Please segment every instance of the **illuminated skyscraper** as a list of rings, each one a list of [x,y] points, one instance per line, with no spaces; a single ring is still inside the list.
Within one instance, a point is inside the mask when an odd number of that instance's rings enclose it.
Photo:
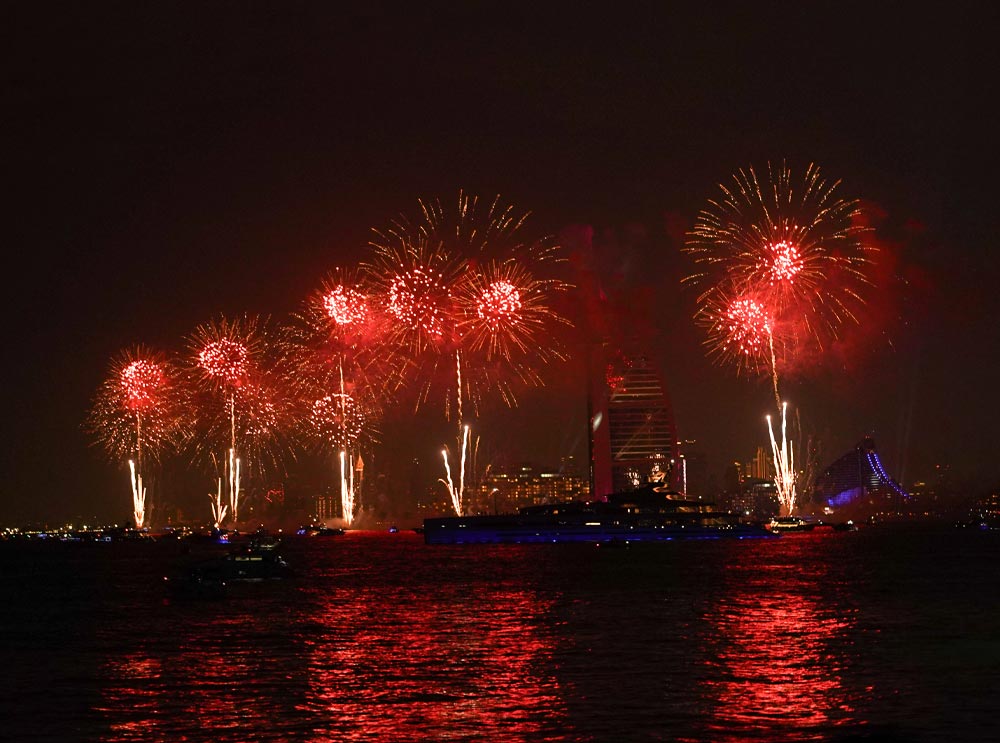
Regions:
[[[597,497],[637,487],[651,479],[660,480],[672,487],[677,487],[679,476],[677,435],[669,399],[660,371],[647,354],[616,351],[609,354],[605,347],[595,351],[592,360],[590,404],[592,493]]]
[[[832,464],[817,478],[814,498],[829,508],[843,509],[850,506],[858,510],[872,509],[909,499],[909,495],[886,471],[877,452],[873,438],[867,436],[851,451],[845,454]]]

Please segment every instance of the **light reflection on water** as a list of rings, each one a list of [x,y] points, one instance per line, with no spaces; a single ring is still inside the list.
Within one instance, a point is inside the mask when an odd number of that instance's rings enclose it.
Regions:
[[[115,551],[4,553],[9,576],[31,572],[37,582],[0,616],[0,630],[10,639],[0,691],[0,712],[11,740],[211,741],[503,740],[507,741],[978,740],[994,725],[991,689],[998,653],[995,637],[1000,579],[994,569],[1000,540],[958,544],[950,533],[938,539],[934,550],[914,548],[911,539],[875,534],[800,535],[773,541],[681,543],[610,549],[581,546],[428,547],[415,535],[350,534],[340,538],[290,540],[284,549],[298,576],[289,582],[247,587],[219,601],[167,601],[159,578],[180,557],[163,546],[123,545]],[[949,544],[962,559],[947,563]],[[0,575],[0,589],[15,585]]]
[[[856,718],[851,691],[845,687],[842,677],[844,649],[849,650],[850,634],[856,613],[845,601],[823,596],[823,591],[834,592],[840,587],[828,564],[807,565],[804,552],[817,548],[815,536],[795,535],[788,538],[782,558],[798,556],[789,563],[764,560],[732,566],[726,574],[726,586],[710,616],[709,642],[716,647],[715,658],[705,662],[714,667],[704,685],[704,694],[717,702],[709,726],[721,741],[754,739],[816,739],[835,725],[855,725],[861,721]]]
[[[302,709],[324,720],[318,727],[316,741],[379,739],[394,740],[408,729],[415,735],[422,731],[447,730],[457,737],[487,736],[497,730],[529,740],[544,730],[559,729],[561,714],[558,684],[547,669],[550,649],[534,629],[543,621],[546,605],[526,590],[485,590],[479,587],[443,606],[417,591],[390,601],[372,589],[359,602],[345,603],[332,596],[320,601],[315,621],[321,628],[307,640],[309,690]]]

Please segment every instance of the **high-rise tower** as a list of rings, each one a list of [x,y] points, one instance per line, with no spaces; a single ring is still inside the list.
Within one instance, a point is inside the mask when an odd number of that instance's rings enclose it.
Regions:
[[[659,369],[649,355],[637,350],[624,351],[609,349],[605,346],[595,349],[591,360],[590,423],[592,494],[599,498],[611,493],[635,488],[650,480],[659,480],[672,487],[677,487],[679,475],[677,435],[670,401]]]

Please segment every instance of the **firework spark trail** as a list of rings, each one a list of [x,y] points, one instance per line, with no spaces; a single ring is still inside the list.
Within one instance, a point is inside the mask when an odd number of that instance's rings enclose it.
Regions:
[[[781,444],[780,449],[776,444],[770,415],[767,419],[775,470],[775,483],[779,504],[784,515],[790,516],[794,514],[796,495],[796,481],[797,477],[794,464],[794,444],[787,439],[786,414],[787,403],[781,401],[778,382],[777,363],[775,357],[773,339],[769,332],[768,337],[771,356],[771,376],[776,405],[782,416],[781,437]]]
[[[229,450],[228,466],[229,486],[229,497],[230,513],[234,523],[238,523],[238,509],[241,487],[241,461],[236,455],[235,447]]]
[[[442,455],[445,469],[446,477],[438,480],[446,487],[452,502],[456,515],[460,516],[464,515],[464,490],[469,434],[469,426],[465,425],[461,445],[459,484],[456,489],[453,479],[449,459],[449,451],[447,447],[442,448]]]
[[[442,456],[446,475],[445,479],[439,478],[439,482],[445,485],[451,499],[453,507],[457,515],[461,516],[461,504],[460,499],[456,497],[456,493],[452,477],[448,454],[449,454],[447,447],[442,449]]]
[[[781,443],[780,448],[776,441],[770,415],[766,416],[775,466],[775,484],[782,515],[793,515],[796,504],[796,478],[793,449],[787,438],[786,421],[786,415],[787,403],[781,403],[780,410],[782,418],[781,431]]]
[[[776,356],[775,357],[773,335],[768,331],[768,340],[771,359],[771,380],[777,408],[782,410],[782,403],[780,398]]]
[[[184,434],[185,397],[176,370],[164,355],[139,346],[122,352],[111,363],[109,371],[97,394],[85,425],[113,461],[129,463],[134,518],[137,529],[147,525],[148,518],[146,478],[148,464],[159,460],[165,449],[177,447]]]
[[[459,497],[460,511],[464,499],[465,477],[468,446],[469,430],[469,426],[465,426],[463,434],[462,446],[460,464],[461,468],[459,478]]]
[[[218,480],[217,494],[207,494],[211,501],[211,507],[213,522],[216,529],[220,528],[226,516],[228,507],[223,503],[222,496],[222,479],[221,476]]]
[[[736,172],[730,184],[719,184],[719,193],[700,213],[684,247],[701,269],[683,281],[706,286],[698,298],[699,307],[694,319],[707,328],[709,353],[721,363],[734,362],[738,372],[769,373],[777,408],[783,420],[779,447],[768,415],[768,427],[775,467],[775,481],[783,511],[790,514],[795,508],[796,488],[793,447],[786,434],[786,406],[779,393],[779,367],[803,358],[809,349],[820,353],[828,341],[836,339],[846,321],[857,322],[856,308],[864,304],[860,290],[871,283],[863,271],[876,250],[863,239],[870,229],[861,218],[859,202],[839,197],[840,181],[828,182],[814,164],[807,167],[801,181],[793,181],[792,171],[782,163],[780,167],[768,165],[766,180],[760,179],[752,167]]]
[[[354,519],[355,505],[354,472],[355,461],[352,455],[348,460],[348,453],[342,450],[339,455],[343,518],[349,528],[352,524]]]
[[[129,462],[133,499],[133,507],[135,524],[137,529],[143,529],[145,518],[145,508],[146,488],[144,487],[141,474],[137,474],[135,461],[130,459]]]
[[[340,451],[341,477],[341,496],[343,517],[347,526],[351,526],[354,518],[355,502],[354,479],[353,480],[354,456],[346,451]],[[347,415],[347,397],[342,362],[338,368],[339,372],[341,396],[340,397],[341,419],[346,427]],[[348,479],[344,477],[345,458],[349,460],[350,466]],[[345,434],[345,446],[347,438]]]

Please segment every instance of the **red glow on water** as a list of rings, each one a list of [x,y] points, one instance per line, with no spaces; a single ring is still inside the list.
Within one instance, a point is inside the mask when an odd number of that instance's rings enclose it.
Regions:
[[[206,344],[199,353],[199,362],[201,366],[209,376],[218,378],[227,383],[232,384],[238,383],[246,373],[248,361],[248,351],[244,345],[235,341],[227,339],[221,339]]]
[[[512,740],[550,739],[544,733],[567,723],[560,719],[564,704],[558,678],[551,669],[551,659],[556,650],[552,638],[539,630],[552,603],[531,589],[480,585],[469,590],[456,587],[445,608],[417,584],[391,592],[357,590],[350,601],[340,591],[317,592],[312,637],[303,650],[307,681],[304,706],[321,713],[324,721],[311,739],[320,743],[339,741],[426,739],[431,731],[451,731],[455,739]],[[380,698],[391,701],[392,714],[361,692],[365,689],[377,689]],[[425,548],[416,537],[399,534],[403,550]],[[364,571],[364,558],[351,556],[345,548],[346,568]],[[379,537],[351,536],[347,539],[368,541],[366,548],[380,550]],[[354,556],[366,552],[353,544]],[[387,625],[398,629],[390,634],[384,630]]]
[[[341,286],[336,286],[323,296],[323,304],[328,316],[338,325],[345,325],[360,324],[366,321],[368,314],[368,306],[366,297],[356,290]]]
[[[732,574],[734,581],[714,612],[710,641],[716,649],[709,664],[718,667],[707,686],[715,700],[712,741],[804,739],[790,731],[825,730],[832,726],[856,724],[853,692],[849,691],[842,678],[843,662],[838,655],[853,619],[825,609],[822,592],[825,567],[808,579],[788,578],[786,564],[754,563],[751,556],[745,568]],[[805,537],[795,546],[807,551],[819,537]]]
[[[139,359],[130,363],[122,369],[120,377],[121,387],[126,397],[125,404],[128,409],[135,411],[143,410],[156,402],[157,393],[162,387],[165,381],[163,369],[155,362]]]

